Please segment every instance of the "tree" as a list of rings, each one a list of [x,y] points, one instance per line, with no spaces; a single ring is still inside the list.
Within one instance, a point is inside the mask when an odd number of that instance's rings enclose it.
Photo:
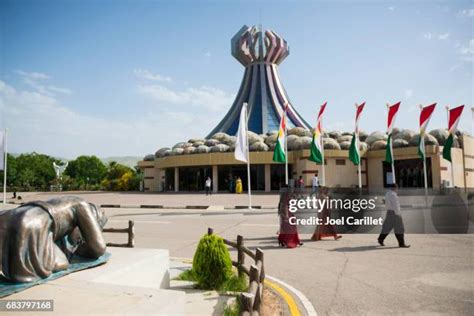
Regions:
[[[52,157],[34,152],[32,153],[21,154],[18,158],[8,153],[7,176],[7,186],[14,189],[24,189],[28,190],[33,189],[38,189],[43,190],[47,189],[50,184],[52,184],[56,176],[53,166],[53,162],[60,163],[60,161]],[[3,170],[0,175],[3,179]]]
[[[75,180],[79,185],[99,184],[105,175],[107,171],[107,167],[103,164],[101,160],[95,156],[79,156],[74,160],[70,161],[64,173]]]
[[[140,179],[140,175],[133,169],[127,166],[118,163],[114,161],[109,163],[107,172],[105,177],[101,184],[102,187],[107,190],[118,191],[123,191],[138,190],[139,186]]]

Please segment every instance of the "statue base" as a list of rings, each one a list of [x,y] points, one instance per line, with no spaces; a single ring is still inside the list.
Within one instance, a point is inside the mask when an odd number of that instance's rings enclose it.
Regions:
[[[106,250],[113,254],[106,264],[91,269],[83,270],[11,295],[2,299],[11,300],[54,300],[54,310],[51,314],[64,315],[110,314],[115,315],[133,314],[150,315],[164,314],[171,315],[184,315],[185,293],[183,292],[169,290],[169,250],[155,249],[125,248],[116,248],[110,247]]]

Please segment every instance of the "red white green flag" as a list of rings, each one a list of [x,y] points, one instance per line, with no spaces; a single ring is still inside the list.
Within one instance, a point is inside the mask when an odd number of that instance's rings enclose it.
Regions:
[[[310,156],[308,159],[318,164],[322,164],[323,160],[323,155],[322,132],[322,116],[326,107],[327,103],[326,101],[324,104],[320,106],[319,115],[318,113],[317,123],[313,133],[313,137],[311,145]]]
[[[283,113],[280,121],[280,125],[276,144],[273,156],[273,161],[277,162],[282,163],[286,162],[285,141],[286,143],[286,115],[288,106],[285,106],[285,109]]]
[[[349,160],[351,160],[355,165],[359,165],[360,163],[359,141],[359,133],[358,124],[360,117],[365,105],[365,102],[361,103],[363,104],[357,105],[356,111],[355,126],[355,127],[349,151]]]
[[[448,128],[449,136],[444,145],[443,152],[443,158],[451,162],[452,162],[451,151],[452,145],[453,147],[454,138],[454,134],[457,128],[464,106],[465,105],[461,105],[448,111]]]
[[[425,139],[426,130],[432,114],[434,112],[436,105],[436,103],[423,107],[422,107],[420,115],[420,135],[418,147],[418,155],[419,155],[421,159],[425,159]]]
[[[386,156],[385,161],[389,163],[393,163],[394,160],[392,144],[392,131],[394,126],[396,115],[399,109],[401,102],[399,102],[388,106],[388,113],[387,128],[387,132],[388,136],[386,150]]]

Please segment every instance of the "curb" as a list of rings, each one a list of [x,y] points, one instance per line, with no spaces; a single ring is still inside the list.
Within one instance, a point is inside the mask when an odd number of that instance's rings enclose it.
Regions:
[[[211,205],[131,205],[109,204],[100,204],[99,206],[103,208],[130,208],[153,209],[191,209],[204,210],[208,209]],[[241,210],[248,209],[248,206],[238,205],[234,206],[225,206],[223,210]],[[253,209],[264,210],[272,210],[278,208],[276,207],[257,205],[252,207]]]
[[[304,294],[290,285],[284,282],[277,278],[267,275],[266,274],[265,278],[279,284],[287,290],[301,302],[302,306],[304,309],[304,314],[310,316],[317,316],[317,312],[315,310],[313,305],[312,304]]]
[[[282,293],[266,282],[264,283],[271,287],[274,292],[281,297],[281,299],[285,301],[290,309],[290,314],[293,316],[305,315],[308,316],[317,316],[317,313],[314,308],[312,304],[304,294],[290,285],[277,278],[273,277],[269,275],[265,275],[265,279],[267,279],[274,283],[279,285],[283,288],[279,290],[281,290],[291,297],[287,298]],[[294,297],[302,304],[299,306],[305,310],[301,311],[299,310],[298,306],[294,306],[295,310],[291,311],[290,305],[295,305],[294,302],[289,304],[288,299],[293,300]],[[170,260],[178,260],[188,264],[192,264],[192,258],[174,257],[170,257]]]

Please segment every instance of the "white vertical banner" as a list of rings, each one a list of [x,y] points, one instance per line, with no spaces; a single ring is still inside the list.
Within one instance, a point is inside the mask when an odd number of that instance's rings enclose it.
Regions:
[[[249,209],[252,209],[251,189],[250,168],[249,148],[248,139],[248,126],[247,103],[244,103],[241,112],[240,116],[238,129],[236,137],[237,137],[235,149],[234,154],[235,159],[247,163],[248,192],[249,204]]]
[[[248,148],[247,141],[248,143],[247,136],[247,103],[244,103],[241,110],[239,124],[237,133],[236,138],[236,143],[235,147],[234,156],[236,160],[244,162],[248,162]]]

